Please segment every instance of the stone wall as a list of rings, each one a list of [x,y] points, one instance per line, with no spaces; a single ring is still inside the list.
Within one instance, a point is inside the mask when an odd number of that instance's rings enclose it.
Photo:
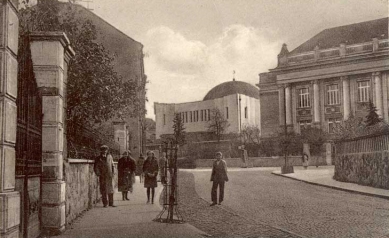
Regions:
[[[87,210],[92,209],[101,198],[99,190],[98,179],[93,169],[94,165],[94,160],[68,159],[68,161],[64,163],[64,173],[66,184],[66,224],[70,223],[76,218],[84,211]],[[115,189],[117,186],[117,174],[115,171]]]
[[[248,167],[278,167],[283,166],[285,162],[284,157],[280,156],[276,156],[272,157],[250,157]],[[319,165],[317,166],[327,165],[326,161],[324,157],[311,157],[309,162],[309,166],[314,166]],[[227,158],[226,161],[228,167],[242,167],[242,158]],[[196,159],[196,168],[203,167],[211,167],[214,160],[208,159]],[[302,166],[301,156],[291,156],[287,158],[289,164],[295,166]]]
[[[389,151],[378,152],[374,152],[354,154],[345,154],[337,156],[335,162],[335,172],[334,179],[339,181],[346,182],[351,182],[363,185],[380,188],[389,189]]]

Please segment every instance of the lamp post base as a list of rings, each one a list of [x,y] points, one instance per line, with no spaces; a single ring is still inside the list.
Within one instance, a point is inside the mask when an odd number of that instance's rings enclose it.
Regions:
[[[281,174],[285,174],[294,173],[294,169],[292,165],[283,165],[281,168]]]

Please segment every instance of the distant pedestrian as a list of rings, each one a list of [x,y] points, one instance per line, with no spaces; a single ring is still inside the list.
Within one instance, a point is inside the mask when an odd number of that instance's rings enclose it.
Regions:
[[[140,183],[144,182],[143,181],[144,176],[143,172],[143,168],[144,160],[145,160],[143,154],[141,153],[137,161],[136,170],[136,175],[138,175],[140,179]]]
[[[150,189],[151,191],[151,202],[153,205],[154,201],[155,191],[155,187],[157,187],[157,177],[159,168],[158,166],[158,162],[154,155],[154,152],[147,152],[147,157],[144,163],[143,168],[143,172],[145,176],[144,187],[147,188],[147,203],[150,203]]]
[[[166,161],[167,163],[166,156],[166,152],[164,152],[163,151],[162,156],[159,160],[159,164],[160,174],[161,182],[162,184],[166,184],[166,177],[167,173],[166,168]]]
[[[309,158],[308,154],[304,153],[303,152],[302,161],[302,162],[304,169],[307,169],[309,164]]]
[[[96,174],[99,178],[100,190],[102,197],[102,201],[105,208],[108,205],[112,207],[116,207],[113,202],[113,198],[114,188],[113,181],[115,170],[112,157],[109,153],[109,149],[108,146],[104,145],[100,147],[100,155],[96,158],[94,168]]]
[[[213,182],[211,194],[212,202],[211,206],[213,206],[217,204],[217,189],[219,186],[219,205],[222,205],[221,204],[224,199],[224,188],[225,182],[228,182],[227,167],[227,165],[225,161],[221,152],[217,152],[216,155],[216,159],[213,164],[211,176],[210,182],[211,181]]]
[[[123,157],[119,159],[118,164],[118,190],[123,193],[122,194],[122,198],[124,202],[124,200],[129,200],[128,195],[129,190],[132,194],[133,189],[133,185],[135,181],[135,173],[136,165],[134,160],[131,156],[131,151],[126,151],[123,153]]]

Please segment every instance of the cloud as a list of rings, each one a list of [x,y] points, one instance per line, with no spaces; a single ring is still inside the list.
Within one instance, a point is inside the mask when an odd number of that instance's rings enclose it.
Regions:
[[[219,37],[207,45],[199,41],[187,39],[181,34],[165,26],[150,29],[147,34],[147,39],[145,43],[145,51],[148,53],[149,57],[145,59],[145,65],[146,73],[150,82],[148,86],[148,95],[149,101],[147,105],[148,111],[148,117],[154,118],[153,105],[154,102],[173,103],[185,102],[202,100],[209,90],[220,83],[232,80],[234,69],[236,72],[236,80],[243,81],[253,84],[258,83],[258,74],[276,66],[277,55],[281,47],[281,43],[268,40],[272,38],[267,36],[272,32],[259,31],[261,30],[242,25],[231,25],[223,30]]]
[[[205,50],[206,46],[200,41],[190,41],[180,34],[165,26],[150,29],[147,33],[147,44],[146,49],[149,53],[151,57],[154,57],[157,63],[166,70],[168,70],[185,74],[195,74],[199,69],[203,68],[204,60],[206,57]]]

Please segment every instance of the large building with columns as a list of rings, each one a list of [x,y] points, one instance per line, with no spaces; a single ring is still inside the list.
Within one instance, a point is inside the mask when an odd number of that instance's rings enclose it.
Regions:
[[[259,82],[261,109],[261,131],[263,137],[271,137],[286,125],[288,129],[299,133],[303,127],[316,126],[331,134],[335,124],[347,119],[352,115],[363,118],[367,113],[367,104],[371,101],[376,106],[378,115],[388,123],[389,87],[389,51],[388,28],[388,18],[374,20],[326,29],[322,31],[290,52],[284,43],[278,57],[278,66],[265,73],[261,73]]]

